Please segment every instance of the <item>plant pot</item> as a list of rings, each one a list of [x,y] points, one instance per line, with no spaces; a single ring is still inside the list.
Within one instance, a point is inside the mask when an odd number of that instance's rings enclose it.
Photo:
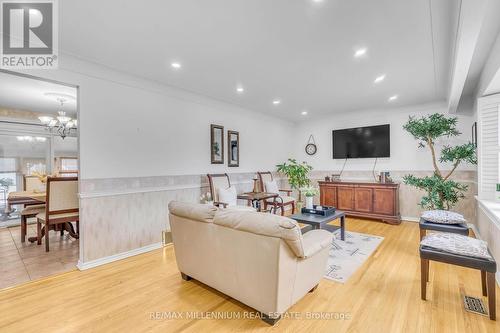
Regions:
[[[306,199],[306,209],[313,209],[313,201],[314,197],[312,196],[306,196],[305,201]]]

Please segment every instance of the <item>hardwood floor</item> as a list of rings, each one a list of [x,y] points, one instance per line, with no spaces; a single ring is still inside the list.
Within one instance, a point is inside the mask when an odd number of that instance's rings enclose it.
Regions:
[[[481,297],[480,272],[438,263],[431,263],[428,291],[428,301],[420,301],[420,272],[418,254],[418,223],[404,222],[399,226],[354,219],[347,219],[348,230],[383,236],[384,240],[377,250],[351,278],[346,284],[340,284],[324,279],[314,293],[308,294],[289,310],[292,315],[302,315],[302,319],[284,318],[273,328],[258,319],[187,319],[187,313],[208,313],[213,316],[225,311],[234,317],[252,309],[196,281],[182,281],[175,263],[174,250],[172,246],[83,272],[75,271],[0,291],[0,332],[142,332],[146,331],[171,332],[221,332],[246,331],[329,332],[500,332],[500,322],[490,321],[487,317],[465,312],[462,301],[463,294]],[[347,320],[313,320],[304,318],[308,312],[343,313],[349,315]],[[169,311],[183,318],[165,318]]]

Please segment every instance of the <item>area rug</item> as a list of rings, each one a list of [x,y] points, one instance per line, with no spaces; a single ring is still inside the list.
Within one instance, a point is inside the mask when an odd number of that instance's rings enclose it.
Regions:
[[[345,236],[345,241],[340,240],[340,230],[334,231],[334,238],[332,242],[332,247],[330,251],[325,277],[326,278],[337,282],[344,283],[349,279],[352,274],[356,272],[377,248],[383,240],[383,237],[346,231]]]

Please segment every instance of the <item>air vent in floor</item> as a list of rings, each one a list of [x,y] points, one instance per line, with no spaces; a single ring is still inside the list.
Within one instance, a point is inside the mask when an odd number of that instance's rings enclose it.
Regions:
[[[469,296],[464,296],[464,304],[466,311],[467,311],[483,315],[488,315],[488,313],[484,305],[482,300],[478,298]]]

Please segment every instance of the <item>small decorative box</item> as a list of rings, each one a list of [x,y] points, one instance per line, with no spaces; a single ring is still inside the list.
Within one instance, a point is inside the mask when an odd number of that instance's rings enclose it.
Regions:
[[[321,206],[317,205],[313,205],[313,209],[308,209],[304,207],[302,208],[301,213],[305,213],[318,215],[323,216],[327,216],[331,215],[335,213],[336,209],[335,207]]]

